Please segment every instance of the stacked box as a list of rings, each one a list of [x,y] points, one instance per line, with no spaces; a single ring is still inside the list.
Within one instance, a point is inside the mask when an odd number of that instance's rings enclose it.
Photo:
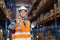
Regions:
[[[40,15],[40,19],[42,22],[43,18],[43,14]]]
[[[39,3],[39,7],[38,5],[37,10],[39,10],[43,3],[43,1],[42,1]]]
[[[43,32],[40,32],[39,35],[40,40],[44,40]]]
[[[60,23],[58,26],[58,40],[60,40]]]
[[[45,13],[44,18],[45,19],[47,19],[47,15]]]
[[[5,8],[5,4],[4,0],[0,0],[0,6],[3,8]]]
[[[46,40],[51,40],[52,39],[52,35],[50,30],[49,30],[46,35]]]
[[[60,32],[58,32],[58,39],[60,40]]]
[[[37,18],[37,22],[41,21],[40,20],[40,18]]]
[[[49,17],[50,12],[49,14],[49,12],[44,15],[44,19],[50,18]]]
[[[42,31],[38,32],[40,30],[38,29],[37,31],[37,27],[36,29],[33,29],[33,39],[36,40],[44,40],[44,36],[42,35],[44,35]]]
[[[52,9],[51,8],[49,17],[52,17],[54,14],[54,10]]]
[[[58,0],[59,5],[60,4],[60,0]]]
[[[58,0],[58,4],[60,4],[60,0]]]
[[[2,4],[2,0],[0,0],[0,6]]]
[[[13,18],[13,16],[12,12],[9,8],[7,11],[6,9],[6,14],[7,16],[10,20],[11,22]]]
[[[32,0],[32,3],[35,3],[36,0]]]
[[[48,17],[50,13],[50,12],[45,13],[47,14]]]
[[[59,12],[58,3],[54,4],[54,10],[56,14]]]
[[[4,30],[0,29],[0,40],[4,39],[3,38],[3,31]]]
[[[58,7],[60,13],[60,0],[58,0]]]

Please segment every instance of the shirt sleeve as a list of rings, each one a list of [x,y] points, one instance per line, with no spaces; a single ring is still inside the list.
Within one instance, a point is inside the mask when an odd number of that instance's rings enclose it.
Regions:
[[[16,24],[16,20],[14,20],[10,23],[9,28],[10,30],[13,24],[14,26]]]

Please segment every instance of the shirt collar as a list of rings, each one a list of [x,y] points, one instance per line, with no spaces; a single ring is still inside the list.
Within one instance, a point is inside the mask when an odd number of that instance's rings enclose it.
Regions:
[[[25,20],[25,18],[23,18],[20,16],[18,17],[23,19],[21,20]]]

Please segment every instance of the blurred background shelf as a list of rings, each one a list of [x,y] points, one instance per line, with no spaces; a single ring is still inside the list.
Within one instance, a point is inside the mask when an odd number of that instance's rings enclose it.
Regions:
[[[0,24],[2,24],[3,25],[3,29],[1,28],[3,30],[7,29],[8,28],[4,28],[7,26],[8,27],[6,24],[10,24],[11,21],[12,23],[12,19],[13,20],[18,17],[19,17],[18,12],[19,7],[24,5],[28,10],[28,14],[29,12],[28,17],[28,18],[31,22],[31,24],[34,28],[32,28],[33,39],[36,40],[60,40],[60,0],[12,0],[14,1],[10,0],[0,0]],[[10,23],[8,23],[4,22],[6,21],[6,19],[10,20],[8,22]],[[33,24],[34,25],[32,25],[32,24]],[[2,30],[0,30],[0,31],[1,31]],[[8,31],[9,30],[7,30],[7,31]],[[1,36],[4,34],[0,33],[3,34]]]

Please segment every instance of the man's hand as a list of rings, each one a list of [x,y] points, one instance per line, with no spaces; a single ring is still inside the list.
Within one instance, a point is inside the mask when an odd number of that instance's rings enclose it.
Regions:
[[[17,27],[21,27],[23,25],[21,24],[23,23],[19,22],[14,25],[12,25],[11,29],[13,30]]]
[[[22,26],[22,22],[18,22],[16,25],[16,26],[21,27]]]
[[[21,20],[17,20],[16,24],[12,25],[11,29],[13,30],[17,27],[21,27],[22,25],[22,20],[20,19]]]
[[[11,29],[14,30],[16,27],[16,25],[12,25]]]

